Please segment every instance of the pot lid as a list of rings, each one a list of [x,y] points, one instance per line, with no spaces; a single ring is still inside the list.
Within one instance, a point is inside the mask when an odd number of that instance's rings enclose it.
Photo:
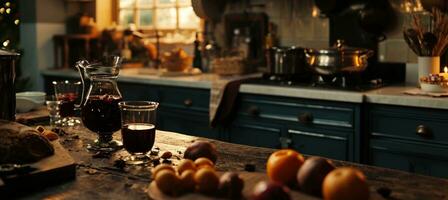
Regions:
[[[337,40],[335,44],[331,47],[326,49],[308,49],[307,51],[308,53],[325,54],[342,54],[340,53],[347,54],[363,54],[369,51],[368,49],[352,47],[345,45],[343,40]]]
[[[9,51],[4,49],[0,49],[0,59],[14,59],[20,56],[20,54],[15,52]]]

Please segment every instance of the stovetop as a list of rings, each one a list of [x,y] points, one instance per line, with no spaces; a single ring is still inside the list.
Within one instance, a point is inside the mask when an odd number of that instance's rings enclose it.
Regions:
[[[386,85],[382,79],[362,80],[358,77],[354,76],[339,76],[325,77],[319,76],[303,78],[305,77],[283,77],[268,75],[264,74],[263,77],[256,79],[252,79],[245,82],[246,83],[262,85],[291,87],[306,88],[326,89],[330,90],[353,91],[362,92],[377,89],[386,86]]]

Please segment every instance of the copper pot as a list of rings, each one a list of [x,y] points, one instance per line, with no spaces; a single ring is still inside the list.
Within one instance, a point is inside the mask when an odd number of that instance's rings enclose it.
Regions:
[[[305,49],[306,58],[308,65],[312,70],[318,74],[323,75],[331,75],[341,73],[347,73],[360,72],[364,71],[368,64],[368,58],[372,56],[375,53],[371,50],[359,48],[348,47],[344,45],[342,40],[338,40],[334,47],[326,49]]]

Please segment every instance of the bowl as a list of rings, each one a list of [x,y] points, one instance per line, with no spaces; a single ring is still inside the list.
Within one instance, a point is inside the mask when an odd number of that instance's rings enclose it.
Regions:
[[[30,111],[37,108],[43,104],[44,103],[36,102],[35,100],[25,97],[16,97],[16,111],[19,113],[29,112]]]
[[[420,82],[421,90],[425,92],[436,93],[444,93],[448,92],[448,87],[445,87],[441,85],[437,84],[432,84],[428,83]]]
[[[30,99],[39,104],[42,105],[44,104],[45,100],[46,93],[38,91],[25,91],[27,92],[22,92],[16,93],[16,98],[23,98]]]

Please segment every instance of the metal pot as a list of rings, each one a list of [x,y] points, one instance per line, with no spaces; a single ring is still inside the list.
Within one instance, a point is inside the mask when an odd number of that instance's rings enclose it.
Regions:
[[[293,46],[291,47],[273,47],[269,49],[268,48],[267,62],[269,73],[272,75],[290,75],[299,74],[305,72],[307,72],[305,55],[303,50],[305,49]]]
[[[15,93],[15,62],[20,57],[18,53],[11,52],[0,49],[0,108],[0,119],[14,121],[15,119],[16,98]]]
[[[321,75],[331,75],[341,73],[347,73],[360,72],[364,71],[368,64],[368,58],[372,56],[374,53],[372,50],[357,48],[348,47],[344,46],[342,40],[338,40],[334,48],[324,49],[305,49],[306,60],[310,68],[315,72]]]

